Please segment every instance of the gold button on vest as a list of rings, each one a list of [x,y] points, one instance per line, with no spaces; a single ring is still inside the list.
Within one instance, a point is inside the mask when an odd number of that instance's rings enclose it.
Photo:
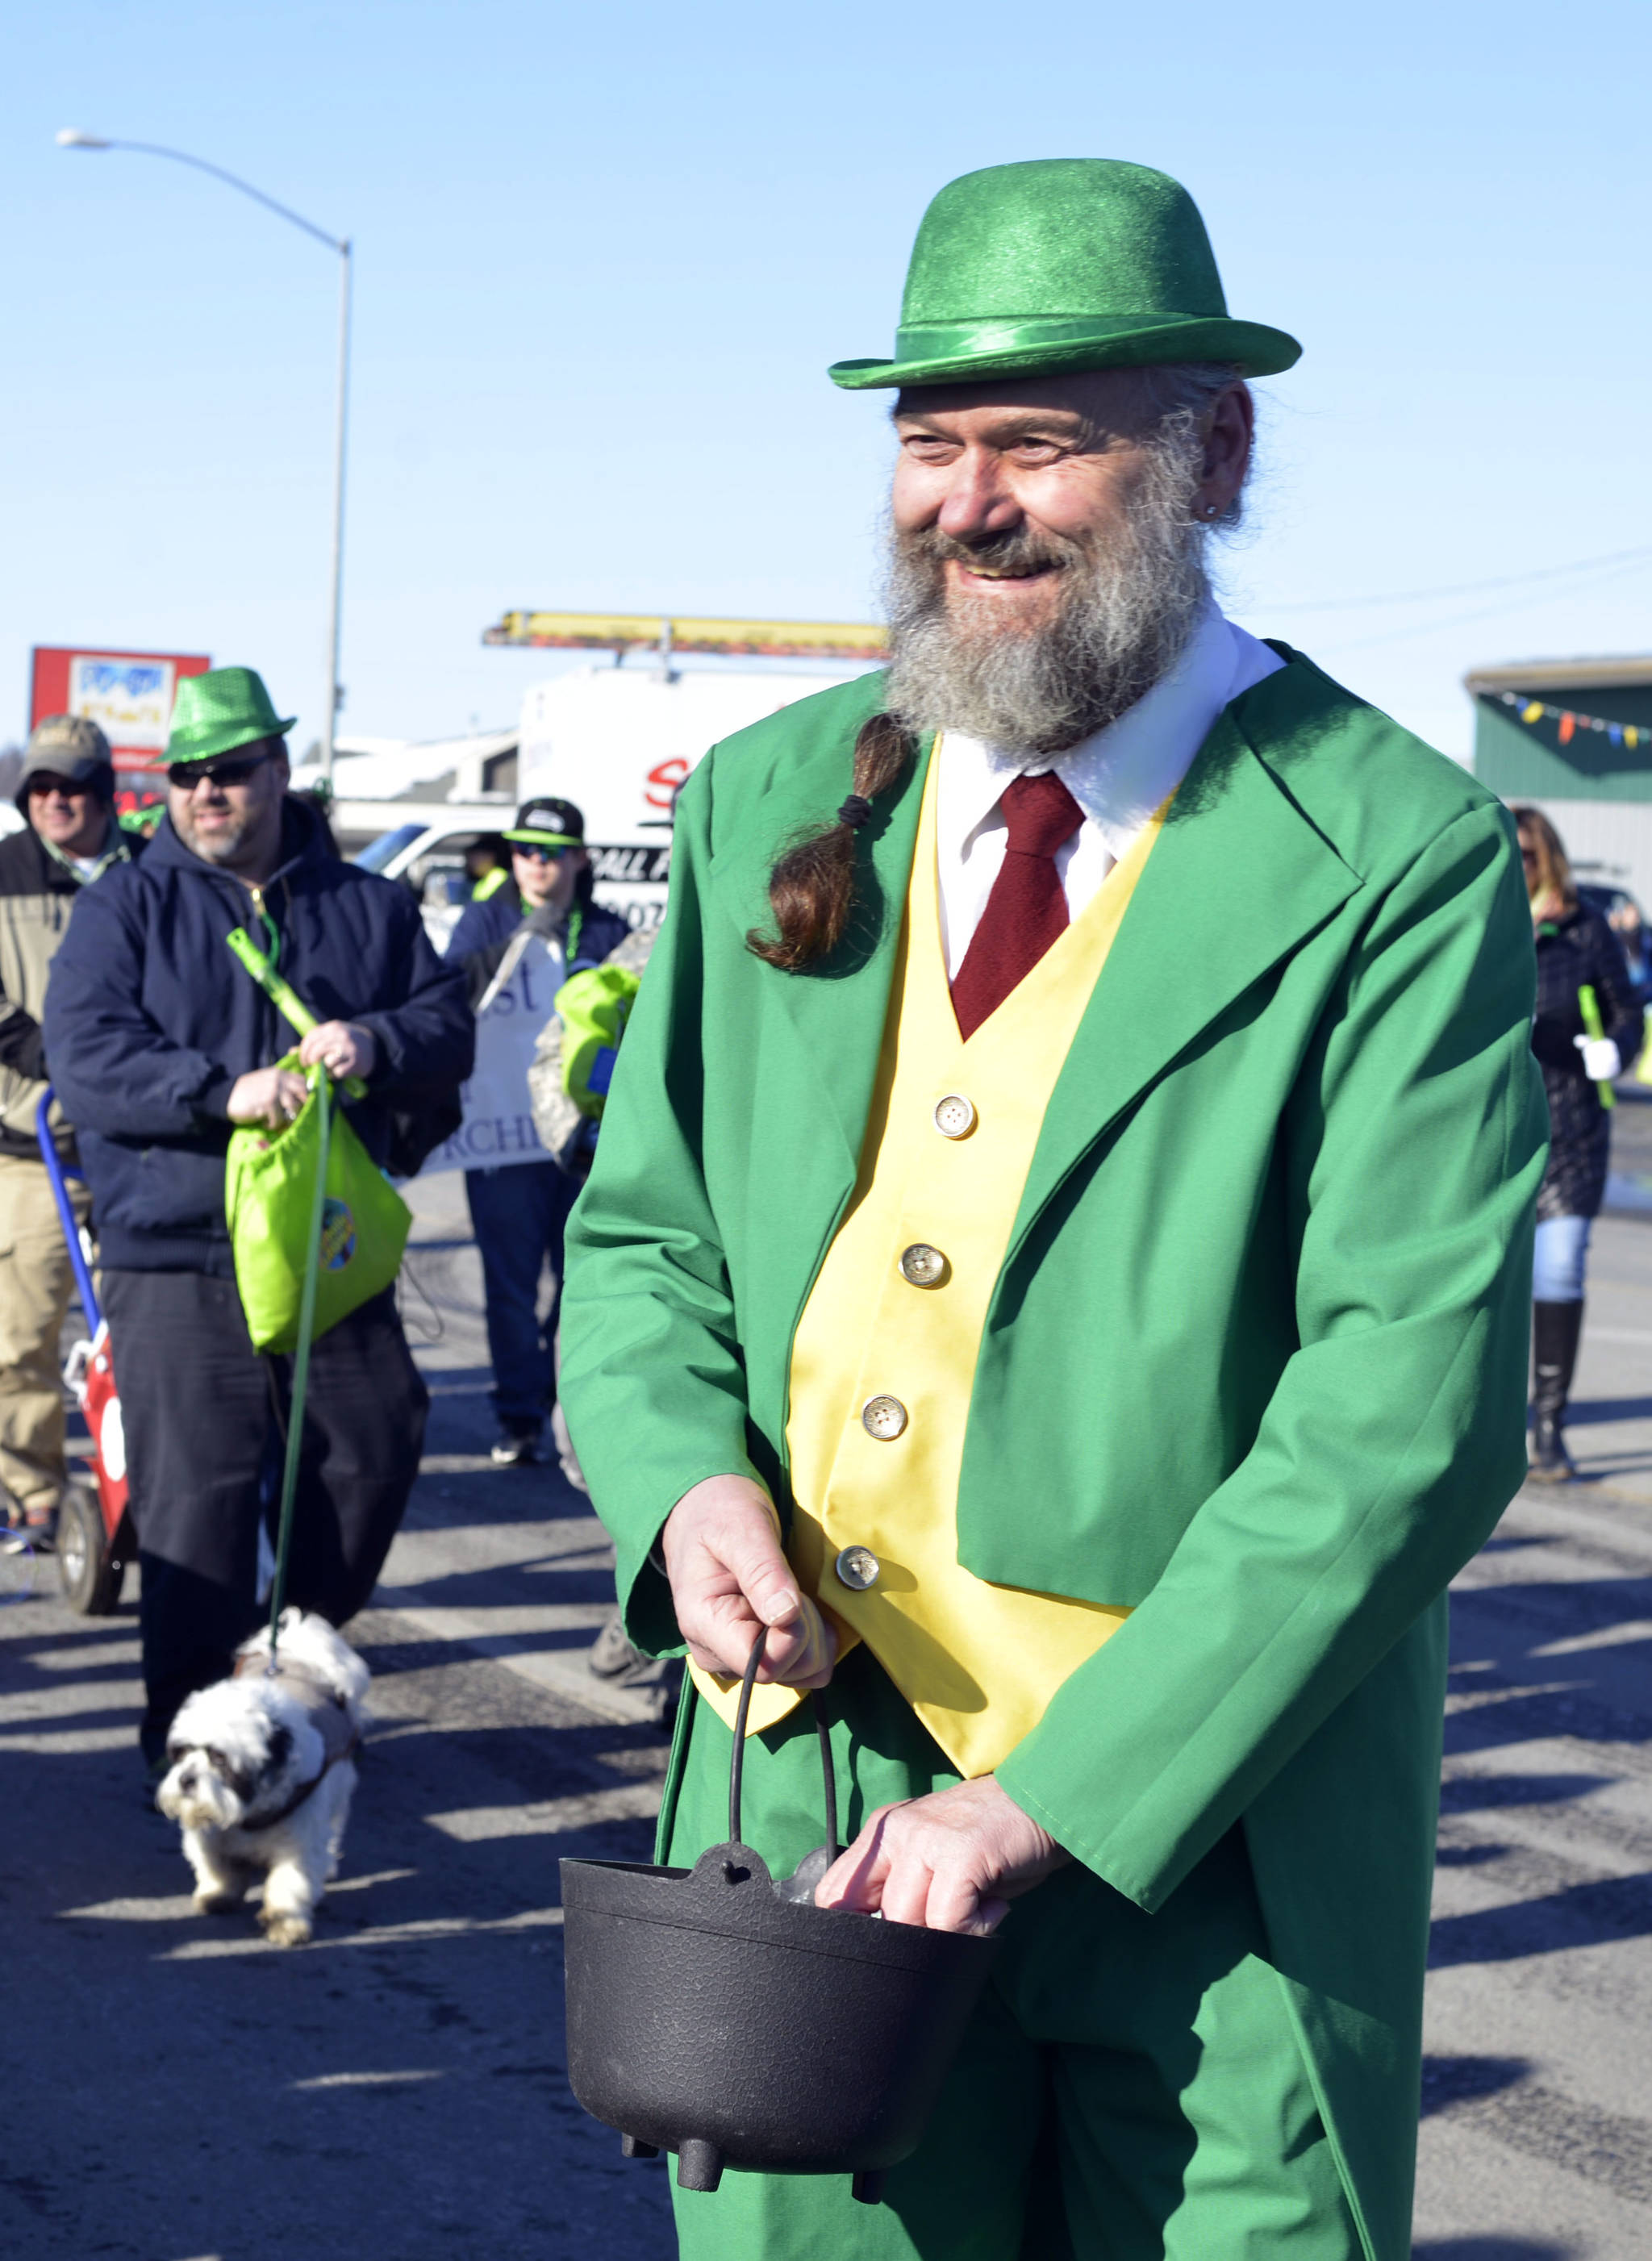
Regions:
[[[788,1551],[801,1582],[836,1623],[844,1651],[864,1638],[946,1755],[966,1777],[990,1772],[1037,1723],[1058,1686],[1123,1622],[1126,1610],[988,1583],[958,1561],[956,1500],[978,1348],[1045,1111],[1068,1050],[1160,828],[1161,810],[1081,914],[1003,1004],[964,1043],[953,1012],[940,939],[935,813],[940,747],[930,766],[881,1055],[854,1196],[813,1287],[793,1342],[787,1438],[795,1511]],[[801,1699],[796,1690],[773,1684],[755,1690],[748,1732],[772,1726]],[[696,1686],[731,1725],[737,1683],[693,1669]]]
[[[907,1428],[909,1420],[908,1410],[897,1398],[887,1394],[880,1394],[868,1399],[861,1410],[861,1423],[868,1435],[880,1441],[888,1442],[899,1438]]]
[[[914,1286],[928,1288],[940,1285],[946,1276],[948,1269],[947,1260],[940,1250],[919,1242],[909,1246],[901,1253],[899,1267],[904,1279]]]
[[[977,1117],[973,1104],[966,1096],[955,1093],[946,1095],[937,1102],[932,1115],[935,1126],[944,1137],[953,1139],[964,1138],[973,1130]]]
[[[865,1591],[876,1583],[881,1567],[874,1555],[865,1547],[850,1547],[842,1550],[837,1557],[835,1568],[837,1577],[844,1586],[858,1591]]]

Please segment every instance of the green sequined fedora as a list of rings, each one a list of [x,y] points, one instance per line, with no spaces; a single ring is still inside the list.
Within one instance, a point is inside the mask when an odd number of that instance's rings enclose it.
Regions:
[[[182,678],[176,690],[166,757],[169,764],[210,760],[263,738],[285,736],[298,718],[278,718],[262,678],[253,669],[228,666]]]
[[[846,390],[963,384],[1002,377],[1195,362],[1231,362],[1246,377],[1276,374],[1297,362],[1301,345],[1282,330],[1231,319],[1203,219],[1188,190],[1164,173],[1119,160],[1054,159],[1011,164],[969,173],[945,186],[925,212],[912,253],[893,358],[837,362],[828,373]]]

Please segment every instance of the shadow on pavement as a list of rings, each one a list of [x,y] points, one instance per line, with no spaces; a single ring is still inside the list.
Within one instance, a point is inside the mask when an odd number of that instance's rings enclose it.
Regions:
[[[1458,1590],[1453,1594],[1451,1694],[1467,1701],[1447,1719],[1445,1748],[1447,1757],[1557,1736],[1613,1742],[1644,1742],[1652,1738],[1647,1690],[1652,1685],[1652,1578],[1632,1576],[1620,1578],[1519,1582]]]
[[[1521,1745],[1558,1741],[1643,1746],[1652,1736],[1647,1690],[1652,1684],[1652,1577],[1518,1580],[1454,1590],[1452,1602],[1451,1711],[1444,1732],[1447,1761]],[[1552,1869],[1528,1882],[1547,1886],[1493,1907],[1437,1916],[1431,1931],[1431,1969],[1496,1963],[1652,1936],[1652,1874],[1594,1875],[1557,1884]],[[1622,1776],[1604,1772],[1454,1772],[1448,1767],[1441,1794],[1441,1820],[1551,1805],[1562,1810],[1612,1786]],[[1447,1830],[1437,1855],[1441,1870],[1489,1868],[1515,1846],[1452,1837]]]
[[[1462,2106],[1473,2106],[1517,2089],[1530,2075],[1530,2063],[1521,2058],[1429,2056],[1423,2061],[1422,2118]],[[1412,2245],[1412,2261],[1569,2261],[1576,2248],[1551,2239],[1490,2234],[1422,2240]]]
[[[1547,2239],[1537,2240],[1494,2235],[1428,2240],[1414,2244],[1411,2261],[1568,2261],[1577,2249]]]
[[[1616,1399],[1573,1400],[1566,1409],[1567,1427],[1652,1418],[1652,1396]]]
[[[1430,2055],[1423,2059],[1421,2115],[1424,2119],[1453,2107],[1500,2093],[1525,2080],[1532,2069],[1527,2060],[1514,2057],[1444,2056]]]
[[[1495,1776],[1457,1776],[1447,1779],[1441,1785],[1440,1811],[1447,1815],[1492,1808],[1555,1804],[1580,1798],[1609,1785],[1615,1777],[1603,1775],[1498,1775]]]
[[[1484,1911],[1435,1920],[1431,1930],[1430,1968],[1505,1961],[1652,1935],[1652,1872],[1593,1881]]]

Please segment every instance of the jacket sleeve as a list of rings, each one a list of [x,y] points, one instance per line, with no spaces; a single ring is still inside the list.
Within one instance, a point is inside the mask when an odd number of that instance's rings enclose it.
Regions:
[[[0,980],[0,1066],[29,1080],[35,1080],[44,1074],[43,1044],[40,1025],[34,1016],[8,997]]]
[[[45,1074],[43,1041],[40,1023],[22,1008],[10,1003],[0,991],[0,1066],[32,1081]]]
[[[476,1028],[461,965],[438,955],[427,936],[416,909],[409,906],[406,935],[400,939],[402,961],[407,969],[406,994],[399,1004],[354,1016],[375,1036],[380,1052],[370,1087],[376,1095],[393,1099],[456,1089],[472,1073]]]
[[[1616,933],[1605,917],[1597,922],[1595,982],[1605,1034],[1617,1044],[1624,1067],[1628,1068],[1641,1049],[1644,1037],[1644,1015],[1634,988],[1624,952]]]
[[[188,1136],[209,1123],[225,1121],[233,1074],[205,1053],[174,1043],[147,1013],[141,1003],[142,938],[124,916],[116,889],[102,885],[81,891],[48,978],[43,1026],[47,1069],[67,1120],[108,1136],[142,1139]]]
[[[501,933],[498,908],[501,898],[496,895],[466,905],[449,937],[445,956],[456,962],[469,954],[506,939],[515,922],[514,917],[505,923]],[[514,907],[514,891],[506,904]]]
[[[665,1581],[647,1561],[671,1508],[700,1480],[721,1473],[759,1477],[747,1452],[745,1377],[728,1274],[705,1180],[702,1152],[702,876],[707,865],[713,762],[699,764],[678,801],[669,909],[618,1054],[593,1170],[567,1228],[559,1392],[594,1504],[616,1542],[619,1592],[634,1640],[657,1652],[681,1645]]]
[[[1296,1257],[1297,1350],[1284,1367],[1250,1452],[1194,1517],[1160,1582],[1106,1645],[1061,1686],[1039,1724],[997,1769],[1002,1786],[1085,1863],[1143,1907],[1156,1907],[1434,1599],[1486,1537],[1522,1480],[1533,1207],[1544,1159],[1544,1105],[1529,1044],[1534,975],[1528,915],[1503,814],[1477,808],[1455,820],[1376,903],[1304,1060],[1281,1129]]]

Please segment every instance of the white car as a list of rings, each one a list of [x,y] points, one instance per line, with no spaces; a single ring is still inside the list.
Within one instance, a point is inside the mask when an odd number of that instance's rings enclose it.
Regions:
[[[451,817],[435,822],[408,820],[380,834],[350,858],[359,867],[406,884],[418,900],[426,930],[438,951],[444,951],[463,911],[470,900],[472,884],[464,868],[467,851],[509,826],[514,810],[488,811],[492,822],[478,822],[477,812],[456,810]]]

